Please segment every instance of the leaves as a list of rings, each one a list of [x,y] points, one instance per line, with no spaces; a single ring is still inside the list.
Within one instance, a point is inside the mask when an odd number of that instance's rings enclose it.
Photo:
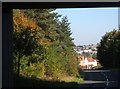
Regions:
[[[14,11],[13,18],[14,26],[14,30],[13,34],[14,38],[14,53],[15,59],[13,60],[18,60],[18,54],[22,54],[22,56],[19,63],[20,65],[20,74],[24,76],[38,78],[42,78],[46,79],[46,78],[50,77],[55,80],[61,78],[59,77],[68,75],[70,76],[74,76],[78,75],[77,63],[76,59],[70,59],[76,56],[76,52],[73,50],[74,44],[72,41],[74,39],[70,37],[72,33],[71,33],[67,17],[66,16],[62,18],[62,22],[57,19],[62,15],[58,15],[58,13],[51,12],[56,9],[28,9],[20,10],[18,9],[14,10]],[[16,62],[14,63],[14,67],[17,67]]]
[[[119,51],[120,47],[120,31],[114,30],[112,31],[107,33],[103,36],[101,41],[98,47],[98,55],[97,53],[98,59],[100,59],[101,62],[103,66],[108,67],[119,67],[119,59],[118,61],[119,57],[120,49]]]

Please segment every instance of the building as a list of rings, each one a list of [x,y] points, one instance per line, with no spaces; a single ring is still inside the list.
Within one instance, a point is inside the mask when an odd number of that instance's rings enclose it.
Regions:
[[[82,67],[80,68],[87,69],[91,69],[93,67],[98,66],[98,60],[96,60],[91,57],[85,57],[81,56],[80,60],[80,64],[78,64]]]
[[[97,45],[92,45],[94,44],[90,45],[85,45],[81,46],[77,46],[73,49],[75,50],[77,54],[82,55],[84,53],[88,53],[92,54],[97,53]]]

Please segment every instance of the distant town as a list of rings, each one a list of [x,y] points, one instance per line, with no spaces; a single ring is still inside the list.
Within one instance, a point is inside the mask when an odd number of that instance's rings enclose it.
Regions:
[[[80,45],[75,47],[74,50],[78,53],[76,54],[81,55],[85,53],[90,53],[88,54],[92,55],[97,53],[97,44],[91,44],[89,45]]]
[[[80,45],[75,47],[74,49],[78,55],[78,58],[80,62],[79,64],[82,69],[92,69],[98,66],[99,67],[102,65],[100,64],[98,59],[97,58],[97,44],[91,44],[89,45]]]

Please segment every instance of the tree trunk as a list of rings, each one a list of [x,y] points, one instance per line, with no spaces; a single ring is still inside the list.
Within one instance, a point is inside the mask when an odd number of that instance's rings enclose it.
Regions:
[[[30,61],[28,61],[27,65],[30,66]]]
[[[21,57],[19,53],[18,58],[18,70],[17,71],[19,77],[20,71],[20,61]]]

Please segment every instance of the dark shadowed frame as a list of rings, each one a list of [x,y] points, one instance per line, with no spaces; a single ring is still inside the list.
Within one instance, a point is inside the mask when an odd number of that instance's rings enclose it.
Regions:
[[[12,38],[13,30],[13,11],[11,10],[16,9],[39,9],[44,8],[42,9],[49,8],[94,8],[98,7],[96,8],[103,7],[118,7],[119,5],[119,3],[117,2],[3,2],[2,5],[2,17],[3,15],[2,20],[2,88],[9,88],[14,86],[13,81],[13,63],[12,65],[13,56],[12,51],[13,53],[13,36]]]

